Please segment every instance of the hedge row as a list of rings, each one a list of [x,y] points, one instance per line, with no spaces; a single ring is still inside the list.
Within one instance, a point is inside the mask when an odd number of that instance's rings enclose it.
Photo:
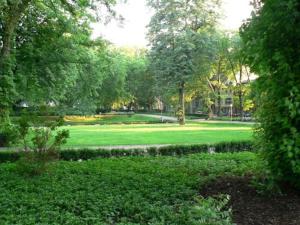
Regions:
[[[253,151],[253,143],[250,141],[243,141],[239,142],[223,142],[215,144],[209,144],[187,145],[173,145],[161,147],[152,147],[145,149],[110,149],[112,150],[104,149],[68,149],[60,151],[60,159],[69,161],[72,160],[85,160],[99,158],[121,157],[128,156],[174,156],[179,156],[188,154],[199,153],[208,153],[217,152],[215,153],[229,152]],[[20,152],[6,151],[0,151],[0,162],[12,162],[18,160],[20,156]]]

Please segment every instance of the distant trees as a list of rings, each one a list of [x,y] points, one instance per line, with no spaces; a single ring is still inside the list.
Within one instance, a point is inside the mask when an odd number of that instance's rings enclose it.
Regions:
[[[291,183],[300,187],[300,83],[299,75],[300,67],[300,15],[299,13],[300,5],[298,0],[267,0],[263,1],[257,1],[257,9],[251,20],[245,23],[241,31],[241,35],[245,44],[244,49],[246,57],[246,61],[252,71],[260,75],[255,86],[256,95],[255,100],[258,106],[257,115],[259,126],[256,132],[262,154],[267,161],[274,178],[278,181],[286,181]]]
[[[153,8],[155,13],[149,25],[149,38],[151,46],[151,50],[128,48],[117,48],[100,38],[92,41],[90,23],[98,18],[103,19],[107,16],[114,17],[115,13],[110,7],[117,2],[113,0],[90,1],[82,0],[71,3],[69,1],[57,0],[37,2],[30,1],[2,1],[0,7],[0,53],[0,108],[3,116],[14,105],[24,102],[33,107],[50,104],[56,107],[56,113],[95,113],[96,109],[104,111],[123,107],[146,110],[152,110],[154,105],[163,101],[164,105],[173,105],[179,116],[180,123],[184,125],[185,111],[185,103],[197,97],[201,97],[207,112],[221,115],[221,104],[219,104],[222,89],[229,89],[236,95],[242,109],[245,99],[244,83],[232,74],[239,73],[240,64],[245,72],[244,63],[239,61],[239,42],[216,29],[216,20],[218,16],[219,1],[188,0],[172,1],[168,0],[148,1],[149,6]],[[235,80],[236,85],[234,88],[227,85]],[[108,12],[97,16],[96,12],[102,12]]]

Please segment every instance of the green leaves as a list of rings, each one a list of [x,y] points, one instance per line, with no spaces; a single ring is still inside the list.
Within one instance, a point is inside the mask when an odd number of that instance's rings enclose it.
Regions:
[[[252,71],[260,75],[256,85],[256,100],[258,107],[257,118],[260,123],[257,133],[263,157],[267,160],[274,177],[278,180],[292,183],[299,187],[300,176],[299,169],[300,158],[299,147],[300,120],[299,118],[300,106],[299,102],[300,96],[299,89],[300,53],[299,49],[300,33],[300,26],[299,1],[293,0],[282,1],[278,0],[272,0],[264,2],[260,9],[255,13],[250,21],[244,25],[241,31],[241,35],[245,44],[244,50],[247,55],[247,61]]]
[[[0,164],[0,224],[7,224],[83,224],[100,224],[104,225],[115,224],[134,225],[157,224],[184,225],[199,224],[201,219],[207,222],[214,222],[221,224],[228,224],[228,212],[224,211],[223,207],[229,199],[225,198],[207,199],[200,198],[198,202],[199,186],[225,174],[229,176],[239,176],[246,173],[255,173],[261,169],[261,164],[253,153],[215,154],[198,154],[182,157],[152,157],[120,158],[104,159],[80,162],[56,162],[51,165],[51,173],[45,173],[40,176],[31,178],[20,176],[15,173],[15,164]]]

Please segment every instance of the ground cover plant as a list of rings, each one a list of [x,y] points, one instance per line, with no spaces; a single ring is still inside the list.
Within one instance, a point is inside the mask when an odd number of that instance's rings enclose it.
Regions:
[[[146,157],[102,159],[80,162],[68,162],[62,161],[53,163],[50,172],[37,177],[29,178],[17,174],[15,170],[16,165],[12,163],[0,164],[0,224],[100,224],[105,225],[112,224],[127,225],[150,224],[157,225],[176,224],[180,225],[195,224],[231,224],[230,212],[222,207],[227,197],[218,197],[219,200],[201,198],[198,194],[200,187],[222,176],[240,176],[258,174],[263,171],[264,166],[254,153],[245,152],[241,153],[197,154],[181,157]]]
[[[159,144],[201,144],[214,143],[228,141],[237,141],[252,140],[252,125],[247,124],[213,123],[204,123],[189,123],[182,127],[176,124],[158,124],[144,125],[140,124],[136,125],[121,125],[87,126],[73,126],[63,127],[70,131],[70,138],[64,147],[77,147],[98,146],[121,145],[136,145]]]

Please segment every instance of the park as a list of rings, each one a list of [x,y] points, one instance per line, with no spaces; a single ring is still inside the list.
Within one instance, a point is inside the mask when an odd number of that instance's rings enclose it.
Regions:
[[[42,1],[24,0],[0,0],[0,225],[223,225],[296,225],[300,224],[300,35],[300,5],[298,0],[80,0],[46,0]]]

